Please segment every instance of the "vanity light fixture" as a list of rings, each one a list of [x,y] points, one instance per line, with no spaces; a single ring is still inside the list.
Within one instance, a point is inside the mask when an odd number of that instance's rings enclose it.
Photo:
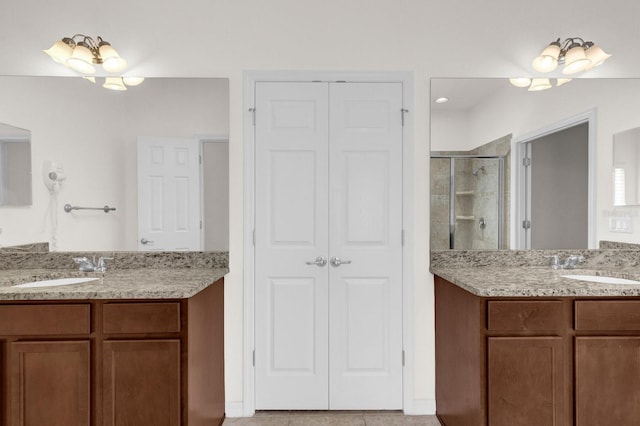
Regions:
[[[591,42],[578,37],[566,38],[562,43],[560,38],[550,43],[532,62],[532,66],[537,72],[547,73],[555,70],[559,64],[563,64],[562,73],[566,75],[570,75],[589,70],[601,64],[611,56],[603,51],[600,47]]]
[[[590,41],[586,41],[578,37],[566,38],[562,43],[560,38],[550,43],[532,62],[532,67],[537,71],[543,73],[548,73],[554,71],[561,64],[563,63],[562,74],[569,76],[580,72],[587,71],[601,64],[608,59],[611,55],[604,52],[601,48]],[[525,78],[509,78],[510,83],[517,87],[528,88],[529,91],[541,91],[554,87],[549,78]],[[556,78],[556,88],[572,80],[570,77]]]
[[[48,49],[43,51],[55,61],[69,67],[82,74],[86,79],[95,83],[96,65],[100,65],[108,73],[119,73],[126,68],[127,63],[110,44],[99,36],[95,38],[81,34],[76,34],[71,37],[65,37],[57,41]],[[103,87],[114,90],[127,90],[127,86],[134,86],[139,84],[145,79],[136,77],[118,77],[106,76]]]

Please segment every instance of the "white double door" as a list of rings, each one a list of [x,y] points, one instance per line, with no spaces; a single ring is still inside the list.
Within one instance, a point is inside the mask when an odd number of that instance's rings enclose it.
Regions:
[[[255,149],[256,154],[255,241],[255,409],[402,409],[402,83],[297,83],[261,82],[256,84],[256,107]]]

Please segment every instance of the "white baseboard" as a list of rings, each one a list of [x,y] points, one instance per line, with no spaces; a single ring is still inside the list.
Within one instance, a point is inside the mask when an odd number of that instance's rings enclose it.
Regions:
[[[231,401],[227,401],[225,404],[225,416],[229,418],[245,417],[244,409],[244,405],[242,401],[237,402]]]
[[[407,415],[435,415],[436,411],[436,404],[435,399],[414,399],[411,407],[405,407],[404,412]]]

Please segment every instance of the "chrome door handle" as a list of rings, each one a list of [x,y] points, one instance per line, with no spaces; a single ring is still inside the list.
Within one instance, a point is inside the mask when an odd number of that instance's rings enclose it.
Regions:
[[[306,265],[315,265],[319,267],[323,267],[327,264],[327,260],[323,256],[319,256],[314,260],[316,261],[308,261],[307,260]]]
[[[140,241],[141,244],[146,245],[153,245],[154,243],[154,242],[145,238],[141,238]]]
[[[336,267],[338,267],[343,264],[351,264],[351,260],[343,260],[338,257],[332,257],[330,260],[330,262],[331,266]]]

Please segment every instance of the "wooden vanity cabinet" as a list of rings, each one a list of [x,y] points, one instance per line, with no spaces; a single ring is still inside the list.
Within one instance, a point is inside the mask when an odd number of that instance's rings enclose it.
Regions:
[[[91,366],[91,334],[90,303],[74,304],[67,303],[55,304],[0,304],[0,370],[2,379],[0,389],[0,424],[16,426],[39,425],[61,426],[70,424],[84,426],[90,424]]]
[[[132,302],[123,303],[105,303],[102,307],[102,332],[104,337],[102,347],[102,384],[103,422],[105,426],[124,424],[151,424],[161,426],[178,426],[182,423],[180,406],[181,398],[181,310],[189,308],[178,302]]]
[[[568,419],[565,369],[563,327],[565,315],[564,304],[558,301],[488,300],[474,295],[436,276],[436,402],[438,418],[447,426],[547,426],[558,426]]]
[[[223,280],[221,279],[189,299],[163,300],[133,300],[123,301],[93,300],[82,302],[0,302],[0,426],[81,426],[85,425],[124,426],[203,426],[220,425],[224,418],[224,299]]]
[[[597,426],[605,424],[618,425],[628,425],[639,424],[640,408],[640,300],[611,300],[609,301],[575,301],[575,310],[576,336],[575,340],[576,424],[583,426]]]
[[[572,426],[639,425],[640,398],[640,299],[636,297],[610,298],[561,297],[557,298],[502,298],[478,297],[441,278],[435,276],[436,318],[436,404],[438,416],[444,426]]]

